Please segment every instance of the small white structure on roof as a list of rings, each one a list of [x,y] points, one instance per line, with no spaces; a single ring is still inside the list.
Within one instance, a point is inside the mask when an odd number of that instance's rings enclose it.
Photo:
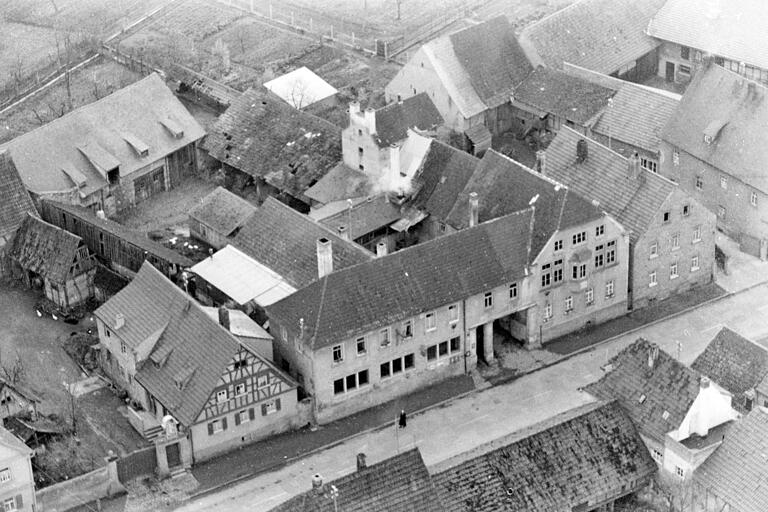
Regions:
[[[238,310],[228,310],[229,330],[238,340],[242,345],[249,349],[254,351],[265,358],[270,361],[274,361],[272,344],[273,338],[268,332],[255,321],[250,318],[245,312]],[[205,306],[201,307],[209,317],[221,324],[219,308]]]
[[[339,91],[306,67],[302,67],[265,83],[264,86],[273,93],[295,108],[301,109],[319,102],[334,103],[337,92]]]

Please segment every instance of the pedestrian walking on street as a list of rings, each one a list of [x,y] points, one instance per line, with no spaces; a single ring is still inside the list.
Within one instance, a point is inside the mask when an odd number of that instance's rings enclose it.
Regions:
[[[406,428],[407,421],[406,414],[404,410],[401,410],[401,412],[399,416],[399,428]]]

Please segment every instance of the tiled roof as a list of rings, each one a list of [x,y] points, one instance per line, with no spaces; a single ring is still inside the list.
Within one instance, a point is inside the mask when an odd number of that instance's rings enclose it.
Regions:
[[[631,145],[641,148],[650,152],[657,152],[660,148],[662,131],[666,123],[670,120],[679,104],[679,100],[666,94],[656,92],[649,88],[640,86],[626,81],[613,97],[610,107],[604,110],[593,127],[593,131]]]
[[[1,445],[25,457],[28,457],[35,452],[27,446],[24,442],[2,426],[0,424],[0,445]]]
[[[147,360],[140,364],[135,379],[165,406],[176,419],[186,426],[192,425],[207,401],[221,376],[238,349],[239,343],[233,336],[207,315],[200,305],[164,276],[149,263],[145,262],[133,281],[125,288],[96,310],[94,314],[124,342],[133,348],[149,339],[157,340]],[[115,318],[118,313],[124,316],[124,326],[115,329]],[[182,375],[189,378],[181,389],[177,383]]]
[[[126,176],[202,138],[205,132],[158,75],[152,74],[146,78],[113,93],[97,101],[84,106],[10,141],[3,146],[8,149],[28,190],[37,193],[77,190],[80,177],[86,181],[79,191],[83,195],[87,195],[107,185],[106,169],[97,170],[93,162],[119,162],[121,176]],[[183,134],[177,139],[166,126],[180,127]],[[148,156],[141,156],[139,148],[148,147]]]
[[[348,198],[354,198],[365,197],[371,194],[374,184],[369,176],[359,170],[353,169],[340,162],[321,178],[311,187],[305,191],[305,195],[309,198],[323,204],[327,204],[337,201],[345,200]]]
[[[594,505],[605,500],[618,498],[642,483],[656,472],[656,466],[632,423],[623,410],[615,403],[592,404],[578,410],[579,415],[556,424],[435,475],[434,481],[443,502],[445,512],[526,512],[582,510],[585,505]]]
[[[493,150],[488,150],[457,200],[447,219],[447,223],[457,229],[467,228],[469,221],[469,193],[477,192],[479,203],[478,219],[482,222],[528,208],[532,199],[538,195],[535,205],[534,241],[531,251],[532,260],[556,231],[583,224],[602,217],[602,211],[588,201],[570,191],[566,187],[527,168],[521,164]]]
[[[602,400],[616,400],[625,409],[640,432],[650,438],[662,443],[666,434],[680,426],[699,392],[700,386],[700,375],[676,360],[652,343],[641,338],[608,361],[612,368],[598,381],[586,387],[585,391]],[[650,353],[655,351],[657,355],[652,367],[649,364]]]
[[[218,119],[200,146],[214,158],[251,176],[261,178],[274,187],[300,200],[305,200],[303,194],[342,159],[340,129],[329,122],[294,108],[270,95],[266,91],[252,88],[243,93]]]
[[[375,111],[376,133],[374,137],[379,147],[387,147],[406,138],[408,129],[417,128],[421,130],[431,130],[442,124],[444,120],[427,93],[423,92],[399,102],[392,103]]]
[[[44,221],[28,213],[16,232],[8,254],[10,258],[18,263],[22,268],[36,273],[56,283],[64,283],[68,279],[71,267],[74,263],[77,254],[77,250],[83,240],[79,237]]]
[[[94,287],[103,291],[107,296],[111,296],[117,293],[131,282],[126,278],[114,272],[105,266],[97,262],[96,267],[96,271],[94,275]]]
[[[426,467],[418,450],[415,448],[332,481],[324,483],[322,491],[309,490],[272,509],[271,512],[333,512],[337,511],[352,512],[440,512],[444,510]],[[329,494],[332,486],[338,490],[338,496],[335,502]]]
[[[574,192],[590,200],[595,200],[629,232],[631,241],[635,242],[646,230],[651,221],[667,199],[675,191],[677,185],[661,176],[641,168],[637,179],[628,178],[628,161],[620,155],[567,127],[563,126],[546,151],[546,164],[545,175],[565,184]],[[587,141],[588,155],[585,161],[581,163],[576,162],[576,147],[580,139]]]
[[[707,376],[728,391],[734,396],[733,405],[739,412],[746,413],[744,392],[756,387],[768,373],[768,351],[750,340],[727,328],[722,328],[692,364],[691,368]]]
[[[316,240],[324,237],[332,241],[333,259],[333,268],[337,270],[369,260],[375,256],[353,242],[342,239],[325,227],[315,222],[308,217],[297,212],[274,198],[268,197],[256,213],[244,225],[231,243],[252,258],[268,267],[283,277],[297,288],[302,288],[317,280],[318,272]]]
[[[446,219],[458,196],[475,170],[480,160],[470,154],[436,140],[433,140],[419,172],[414,177],[413,181],[418,190],[413,200],[413,204],[438,219],[442,220]]]
[[[380,194],[356,203],[353,206],[319,221],[323,225],[336,233],[340,226],[346,226],[352,241],[375,230],[385,227],[400,219],[401,215],[399,207],[389,201],[385,194]]]
[[[192,209],[189,214],[190,217],[212,228],[218,233],[228,236],[239,227],[256,211],[257,207],[239,196],[222,187],[218,187],[204,198],[201,203]]]
[[[763,512],[768,510],[768,480],[766,480],[766,459],[768,455],[768,409],[758,406],[731,428],[720,447],[701,464],[694,473],[695,482],[710,495],[716,496],[730,505],[730,510],[742,512]]]
[[[548,113],[551,113],[582,126],[588,126],[591,120],[607,106],[610,98],[615,95],[615,91],[558,70],[540,66],[535,70],[514,90],[514,100]]]
[[[675,113],[663,130],[662,139],[724,172],[730,174],[763,192],[768,192],[768,175],[764,172],[765,162],[768,157],[768,146],[765,142],[765,131],[768,121],[768,88],[761,84],[746,79],[713,63],[707,68],[699,71],[687,89]],[[704,141],[704,133],[713,123],[722,127],[710,145]]]
[[[765,28],[768,24],[768,13],[762,0],[731,0],[727,2],[711,2],[703,3],[699,0],[668,0],[651,19],[647,30],[649,35],[664,40],[697,49],[732,60],[768,70],[768,51],[765,44]]]
[[[663,4],[665,0],[581,0],[561,10],[556,12],[525,28],[520,35],[520,43],[530,55],[537,55],[545,65],[560,70],[564,61],[606,74],[611,74],[624,65],[655,49],[660,43],[644,33],[650,19]]]
[[[414,316],[510,282],[517,281],[525,275],[528,258],[531,212],[527,210],[500,218],[459,232],[434,239],[330,274],[267,308],[268,316],[276,319],[284,326],[298,326],[301,318],[304,323],[306,336],[304,343],[314,350],[342,339],[388,325],[398,320]]]
[[[110,219],[103,219],[97,216],[94,211],[86,207],[53,201],[46,199],[40,199],[43,215],[47,216],[46,212],[48,208],[61,210],[74,218],[78,219],[82,222],[96,226],[97,228],[124,240],[137,247],[144,249],[147,253],[152,254],[170,263],[185,267],[189,267],[193,264],[192,260],[173,250],[148,238],[146,234],[141,232],[132,230]]]
[[[0,151],[0,236],[8,234],[17,228],[23,221],[27,213],[38,216],[33,203],[21,179],[13,161],[7,152]]]

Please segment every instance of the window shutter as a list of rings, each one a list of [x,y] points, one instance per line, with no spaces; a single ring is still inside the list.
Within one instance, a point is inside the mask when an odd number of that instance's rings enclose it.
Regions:
[[[254,420],[255,418],[255,412],[254,408],[250,408],[249,411],[249,418],[250,420]]]
[[[213,423],[211,422],[212,423],[208,423],[208,436],[213,435]]]
[[[276,410],[279,411],[281,408],[281,403],[280,398],[276,398],[278,399],[275,399]]]
[[[234,417],[235,419],[235,424],[236,426],[240,425],[240,414],[241,413],[237,412]]]
[[[262,404],[261,407],[262,416],[266,416],[267,412],[266,404]]]
[[[16,508],[18,509],[22,509],[23,507],[23,501],[21,493],[15,496],[16,504]]]
[[[227,429],[227,418],[225,417],[223,417],[221,421],[222,421],[222,429],[225,430]]]

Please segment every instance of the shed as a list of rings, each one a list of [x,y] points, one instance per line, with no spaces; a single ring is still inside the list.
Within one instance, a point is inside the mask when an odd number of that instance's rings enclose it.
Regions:
[[[222,187],[217,187],[215,190],[202,199],[201,203],[190,211],[189,216],[190,235],[218,249],[224,247],[227,243],[227,239],[235,236],[242,225],[257,211],[257,207],[239,196]]]

